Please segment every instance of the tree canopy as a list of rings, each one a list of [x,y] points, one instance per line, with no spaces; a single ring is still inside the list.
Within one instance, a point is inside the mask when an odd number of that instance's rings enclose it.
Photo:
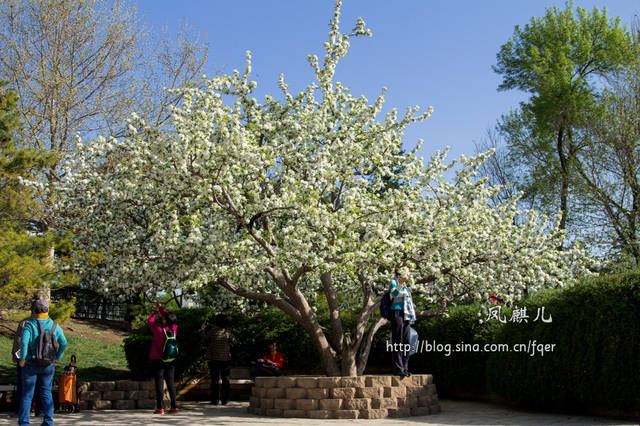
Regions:
[[[327,375],[351,375],[363,373],[374,334],[385,321],[376,313],[381,294],[397,271],[410,271],[413,296],[423,302],[417,307],[419,316],[442,315],[450,304],[498,293],[513,301],[523,290],[570,284],[585,271],[589,260],[580,247],[557,251],[563,236],[557,225],[531,211],[518,211],[515,197],[492,206],[489,199],[501,189],[474,178],[487,153],[473,158],[462,157],[452,182],[442,176],[454,163],[445,164],[445,153],[437,152],[426,162],[413,151],[402,151],[402,134],[410,123],[428,118],[430,111],[420,114],[415,106],[399,117],[396,108],[383,115],[384,91],[371,105],[364,96],[355,96],[333,77],[339,60],[346,55],[353,37],[371,34],[361,18],[349,34],[339,29],[340,6],[337,2],[323,60],[312,54],[307,59],[317,79],[299,93],[290,93],[283,75],[280,79],[281,96],[266,96],[262,103],[252,95],[257,83],[251,79],[251,54],[247,53],[246,70],[212,78],[205,89],[186,88],[182,107],[175,109],[175,133],[153,131],[134,115],[130,123],[131,136],[120,139],[99,138],[82,146],[75,161],[67,165],[66,208],[73,214],[69,224],[76,230],[75,247],[97,255],[83,265],[99,288],[118,293],[154,288],[202,287],[216,285],[226,289],[226,301],[250,299],[274,305],[295,319],[311,336]],[[314,310],[320,297],[326,299],[330,312],[330,323],[320,324]],[[347,329],[340,313],[349,308],[357,312],[355,324]]]
[[[577,17],[573,10],[573,5],[569,2],[564,9],[548,8],[544,17],[533,17],[525,27],[516,26],[512,38],[500,48],[494,70],[504,78],[498,90],[518,89],[530,93],[531,97],[520,105],[520,111],[505,117],[502,129],[518,160],[529,163],[529,167],[525,167],[525,191],[537,193],[561,211],[561,228],[565,230],[567,219],[571,215],[570,188],[579,144],[574,134],[598,108],[598,77],[605,78],[636,59],[632,53],[632,37],[621,27],[619,19],[609,19],[605,11],[594,8],[592,13],[577,7]],[[526,138],[517,137],[524,132],[528,134]]]

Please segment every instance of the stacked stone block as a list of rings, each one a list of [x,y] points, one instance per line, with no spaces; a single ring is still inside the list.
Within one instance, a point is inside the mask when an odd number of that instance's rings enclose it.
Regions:
[[[148,381],[141,382],[133,381],[123,380],[121,381],[89,382],[80,383],[78,387],[79,408],[95,410],[112,409],[155,409],[155,398],[154,381]],[[169,398],[168,394],[165,390],[164,400],[168,402]]]
[[[393,417],[419,416],[439,412],[440,408],[432,375],[414,375],[406,378],[391,376],[327,377],[258,377],[253,388],[248,411],[256,415],[328,419],[332,418],[343,419],[375,419]]]

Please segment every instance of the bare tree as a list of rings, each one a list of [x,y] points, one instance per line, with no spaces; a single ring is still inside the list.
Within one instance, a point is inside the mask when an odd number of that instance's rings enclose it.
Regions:
[[[474,143],[476,154],[487,152],[493,149],[494,153],[479,167],[479,173],[483,176],[488,178],[491,185],[499,185],[505,188],[491,198],[491,201],[494,206],[514,197],[517,193],[516,183],[510,163],[506,146],[501,142],[499,132],[489,127],[484,138]]]
[[[583,146],[577,166],[578,173],[576,183],[580,189],[584,206],[593,213],[588,217],[599,232],[598,244],[601,251],[620,256],[634,267],[640,265],[640,75],[637,68],[630,68],[628,72],[620,74],[611,91],[602,98],[606,108],[605,112],[590,122],[582,132]]]
[[[176,38],[171,41],[166,30],[162,36],[155,35],[144,26],[135,9],[122,0],[5,0],[0,5],[0,79],[6,79],[18,93],[23,128],[17,138],[20,145],[50,152],[58,158],[44,172],[39,197],[43,209],[41,215],[32,221],[42,233],[56,228],[55,194],[48,190],[53,181],[60,179],[60,166],[65,157],[75,149],[76,133],[91,137],[98,134],[117,137],[125,134],[126,115],[137,110],[150,126],[159,127],[169,125],[170,106],[180,103],[180,95],[165,90],[198,82],[208,57],[208,46],[199,42],[186,27],[181,27]],[[49,250],[48,262],[53,262],[55,253],[52,245]],[[43,292],[48,296],[48,286],[44,285]]]

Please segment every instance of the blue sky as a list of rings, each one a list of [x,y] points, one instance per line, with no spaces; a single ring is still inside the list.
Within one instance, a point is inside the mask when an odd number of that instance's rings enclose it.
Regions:
[[[433,106],[434,112],[430,118],[409,128],[404,137],[405,148],[412,148],[418,139],[425,140],[420,155],[428,157],[436,150],[451,146],[450,158],[474,153],[474,141],[480,140],[501,115],[516,107],[526,95],[516,91],[500,92],[496,90],[501,80],[492,70],[499,47],[510,38],[516,24],[524,25],[534,16],[542,16],[548,6],[564,7],[564,1],[515,0],[449,1],[408,0],[395,2],[372,0],[343,0],[341,21],[343,31],[349,31],[361,15],[373,33],[373,37],[352,40],[350,53],[337,68],[337,79],[350,88],[355,96],[364,94],[373,102],[383,86],[387,86],[386,110],[396,106],[401,113],[410,105],[419,105],[424,109]],[[294,93],[312,81],[313,74],[305,58],[310,53],[322,55],[334,4],[332,0],[227,1],[209,0],[138,0],[138,10],[148,25],[157,28],[165,26],[174,31],[180,21],[186,22],[199,32],[202,39],[210,42],[210,57],[207,74],[244,69],[245,50],[251,50],[253,55],[253,75],[259,85],[256,92],[260,99],[268,92],[278,97],[277,79],[282,72]],[[573,4],[588,9],[606,6],[609,16],[619,16],[626,27],[640,16],[640,0],[617,0],[606,3],[584,0]]]

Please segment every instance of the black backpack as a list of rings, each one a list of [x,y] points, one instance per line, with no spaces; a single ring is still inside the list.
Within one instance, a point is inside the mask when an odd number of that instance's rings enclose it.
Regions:
[[[389,291],[386,291],[382,296],[382,298],[380,304],[380,313],[382,317],[390,321],[391,321],[392,316],[391,307],[392,303],[391,296]]]
[[[54,321],[50,332],[45,332],[39,320],[35,320],[38,326],[39,331],[39,335],[36,343],[35,352],[32,356],[32,362],[38,366],[49,366],[53,364],[57,358],[58,344],[54,334],[57,325]]]

